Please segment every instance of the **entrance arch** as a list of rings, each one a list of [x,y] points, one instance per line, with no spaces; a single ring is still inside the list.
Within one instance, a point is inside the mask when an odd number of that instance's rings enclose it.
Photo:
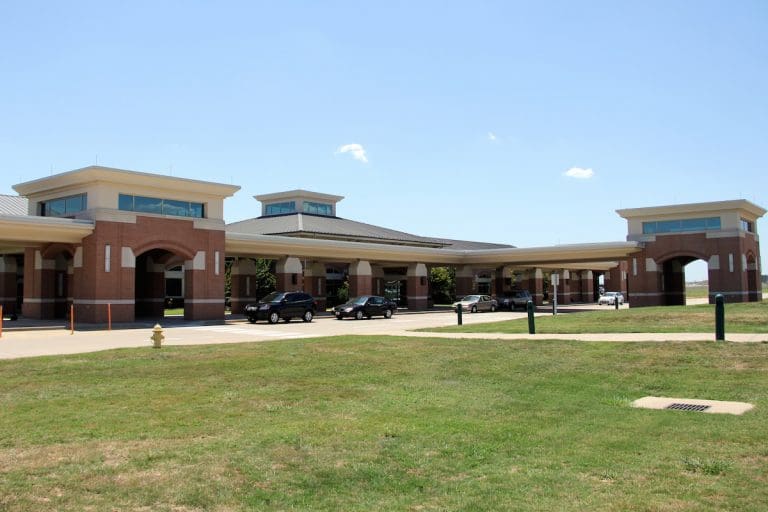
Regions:
[[[631,306],[679,305],[685,303],[685,287],[684,266],[697,258],[706,261],[708,266],[708,302],[714,303],[716,294],[722,294],[727,302],[760,301],[762,295],[758,293],[759,249],[756,220],[765,214],[766,210],[746,200],[726,201],[618,210],[619,215],[628,220],[628,241],[641,242],[643,249],[628,259],[630,299]]]
[[[184,257],[166,249],[154,248],[137,255],[134,279],[135,305],[135,318],[163,318],[169,296],[166,279],[166,272],[179,266],[183,267]],[[183,285],[181,285],[180,295],[186,299]]]

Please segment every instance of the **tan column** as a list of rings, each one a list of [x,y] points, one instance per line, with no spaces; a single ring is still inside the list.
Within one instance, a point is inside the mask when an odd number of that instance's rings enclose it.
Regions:
[[[301,291],[304,289],[303,274],[301,261],[295,257],[286,257],[277,261],[276,268],[276,289],[283,292],[292,291]]]
[[[55,305],[56,275],[55,260],[43,259],[40,250],[28,247],[25,251],[24,278],[24,296],[22,309],[24,316],[31,318],[48,319],[54,318]]]
[[[359,260],[349,264],[349,294],[350,298],[362,295],[372,295],[372,268],[369,261]]]
[[[570,274],[568,270],[560,270],[558,272],[560,276],[558,288],[557,290],[558,294],[558,304],[563,305],[570,304],[571,300],[570,293]]]
[[[422,263],[413,263],[409,265],[407,272],[407,301],[409,310],[426,310],[428,306],[428,277],[426,265]]]

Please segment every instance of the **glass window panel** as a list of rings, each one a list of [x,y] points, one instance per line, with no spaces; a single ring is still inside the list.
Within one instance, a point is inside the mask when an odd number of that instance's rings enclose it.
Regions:
[[[165,199],[163,202],[163,214],[167,215],[180,216],[187,216],[189,209],[189,202],[175,200],[171,200]]]
[[[84,197],[81,195],[66,198],[65,203],[66,201],[65,207],[66,213],[73,213],[78,212],[83,210],[83,198]]]
[[[707,229],[713,230],[717,230],[721,229],[721,221],[720,217],[712,217],[714,218],[710,218],[706,219],[706,223]]]
[[[706,228],[707,219],[702,218],[698,219],[685,219],[681,221],[681,229],[685,231],[705,230]]]
[[[162,200],[157,198],[153,198],[140,196],[134,196],[134,211],[139,212],[159,214],[163,213],[162,212]]]
[[[126,211],[133,211],[134,207],[133,206],[133,195],[119,194],[119,200],[118,209]]]
[[[291,213],[295,212],[295,201],[289,201],[291,202],[274,203],[266,206],[266,215],[273,215]]]
[[[304,212],[314,214],[327,216],[331,216],[332,209],[331,205],[327,204],[305,201],[303,204],[303,208]]]
[[[642,227],[643,225],[643,234],[655,234],[657,230],[656,229],[656,222],[643,222]]]
[[[190,209],[189,216],[197,218],[204,218],[204,207],[202,203],[190,203]]]
[[[57,199],[46,202],[46,216],[61,216],[65,214],[66,203],[64,199]]]

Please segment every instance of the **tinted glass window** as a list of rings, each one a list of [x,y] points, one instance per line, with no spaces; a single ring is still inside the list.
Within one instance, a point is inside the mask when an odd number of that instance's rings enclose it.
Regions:
[[[152,198],[140,196],[134,196],[134,211],[147,213],[162,214],[162,200],[157,198]]]
[[[643,222],[643,234],[671,233],[697,231],[716,230],[721,229],[721,222],[720,217],[711,217],[707,218],[686,219],[657,221]]]
[[[295,205],[295,201],[290,201],[288,202],[274,203],[266,205],[265,212],[266,215],[274,215],[292,213],[296,211]]]
[[[126,211],[133,211],[133,195],[120,194],[119,198],[118,209]]]
[[[169,200],[165,199],[167,200],[163,200],[163,205],[162,209],[164,215],[184,216],[188,216],[189,210],[189,202],[174,200]]]
[[[303,201],[303,211],[307,213],[328,216],[332,216],[332,207],[330,204],[316,203],[318,202]]]

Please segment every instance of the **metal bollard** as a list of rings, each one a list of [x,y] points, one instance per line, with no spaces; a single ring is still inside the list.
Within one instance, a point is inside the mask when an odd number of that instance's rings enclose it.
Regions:
[[[462,325],[463,324],[462,313],[462,307],[459,303],[459,305],[457,305],[457,319],[458,325]]]
[[[618,296],[616,296],[614,302],[615,309],[618,310],[619,308],[619,300]]]
[[[528,326],[529,334],[535,334],[534,306],[533,302],[529,300],[526,304],[526,308],[528,317]]]
[[[164,340],[163,329],[159,324],[156,324],[153,329],[153,333],[151,339],[153,342],[153,348],[161,348],[162,341]]]
[[[715,319],[716,341],[725,341],[725,330],[724,307],[724,296],[718,292],[715,297]]]

